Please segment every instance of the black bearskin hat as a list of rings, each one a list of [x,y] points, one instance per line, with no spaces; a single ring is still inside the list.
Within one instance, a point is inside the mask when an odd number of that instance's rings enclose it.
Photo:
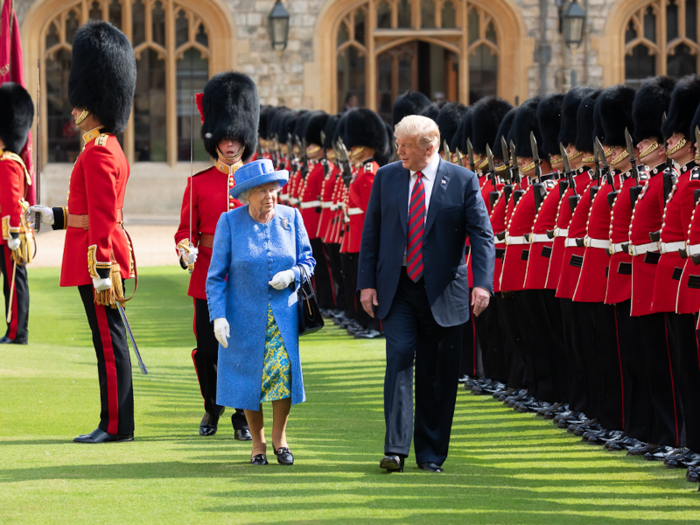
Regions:
[[[307,111],[303,110],[292,110],[286,114],[280,124],[279,134],[280,140],[286,144],[290,140],[294,143],[294,133],[297,120]]]
[[[669,110],[671,96],[677,80],[666,76],[658,76],[646,80],[637,92],[634,99],[633,108],[634,134],[637,142],[652,137],[662,144],[664,140],[661,130],[663,114]]]
[[[357,108],[348,112],[345,119],[345,128],[343,131],[343,140],[349,152],[354,146],[362,146],[373,149],[379,153],[386,153],[388,145],[388,137],[385,124],[381,117],[372,110],[365,108]]]
[[[541,148],[547,155],[560,156],[559,137],[564,96],[562,93],[554,93],[544,97],[537,107],[537,118],[542,138],[542,143]]]
[[[312,113],[307,110],[303,110],[303,113],[300,113],[299,118],[296,119],[293,130],[292,135],[292,139],[296,144],[297,138],[301,141],[306,136],[306,131],[308,120]]]
[[[7,151],[19,154],[25,145],[34,117],[34,106],[31,98],[27,91],[20,85],[13,82],[7,82],[0,86],[0,138],[3,142]]]
[[[530,136],[531,132],[534,132],[538,147],[538,154],[540,159],[546,159],[545,152],[543,148],[543,140],[540,131],[537,118],[537,107],[543,99],[541,96],[536,96],[529,99],[521,105],[516,114],[511,128],[510,135],[515,144],[517,157],[528,158],[533,158]]]
[[[405,116],[420,114],[423,109],[430,105],[430,101],[428,97],[421,92],[413,91],[407,91],[407,92],[396,97],[393,108],[392,120],[395,127]]]
[[[692,139],[690,139],[691,142],[695,142],[695,128],[698,127],[700,128],[700,105],[699,105],[694,115],[693,119],[691,123]]]
[[[692,137],[691,122],[697,108],[700,103],[700,78],[696,75],[689,75],[678,80],[673,91],[669,110],[667,115],[667,119],[662,126],[662,132],[666,140],[671,137],[674,133],[681,133],[687,138]]]
[[[500,124],[496,135],[494,141],[495,146],[498,153],[496,156],[501,157],[502,153],[501,140],[502,137],[505,138],[510,148],[510,131],[512,128],[512,124],[518,109],[514,107],[505,115]]]
[[[603,131],[604,141],[601,137],[601,142],[607,146],[621,146],[626,147],[625,130],[627,128],[630,134],[634,134],[634,123],[632,117],[632,110],[635,94],[635,90],[628,86],[621,84],[603,89],[596,102],[595,111],[599,116]]]
[[[425,116],[435,121],[437,120],[442,105],[436,102],[434,102],[424,108],[420,113],[421,116]]]
[[[377,150],[374,156],[374,160],[381,166],[383,166],[390,162],[393,158],[393,152],[392,145],[395,139],[393,127],[386,122],[384,122],[387,137],[386,148],[382,151]]]
[[[121,31],[108,23],[92,20],[80,27],[75,34],[72,46],[72,63],[69,79],[69,101],[74,108],[85,108],[103,125],[105,132],[120,133],[125,130],[131,111],[136,83],[137,72],[135,55],[131,43]],[[257,121],[252,131],[257,131]]]
[[[569,145],[575,144],[577,135],[577,112],[582,100],[594,90],[586,86],[577,86],[568,91],[565,95],[563,101],[561,117],[560,130],[558,138],[558,142],[562,143],[565,147]]]
[[[324,149],[328,150],[332,150],[334,145],[334,141],[335,131],[341,116],[340,114],[330,115],[327,120],[324,128],[325,140],[323,145]]]
[[[495,156],[501,157],[501,150],[500,139],[496,144],[496,138],[501,123],[506,114],[513,108],[511,104],[504,100],[494,96],[489,96],[481,99],[473,106],[471,122],[471,132],[472,142],[475,153],[482,155],[486,154],[486,144],[489,145]]]
[[[260,115],[258,127],[258,135],[261,139],[266,140],[269,138],[269,118],[270,112],[274,111],[274,107],[268,105],[264,105],[260,107]]]
[[[257,145],[257,134],[260,112],[260,108],[255,83],[247,76],[241,73],[233,72],[222,72],[212,77],[205,86],[202,103],[204,120],[201,130],[201,134],[206,150],[212,158],[217,158],[217,145],[225,137],[235,138],[242,142],[245,150],[242,156],[242,161],[247,161],[255,152]]]
[[[465,121],[471,122],[471,119],[469,117],[471,113],[471,108],[467,107],[467,111],[465,112],[463,117],[459,124],[457,129],[453,136],[451,141],[449,144],[450,151],[454,153],[459,149],[461,152],[462,148],[462,143],[465,141],[464,137]]]
[[[473,114],[473,107],[468,107],[466,112],[465,112],[459,127],[458,132],[460,136],[458,147],[463,154],[467,154],[467,142],[470,138],[473,147],[474,138],[472,122]]]
[[[448,145],[451,144],[452,139],[467,109],[464,105],[457,102],[448,102],[441,108],[436,121],[440,132],[441,142],[438,151],[442,152],[444,140]]]
[[[346,124],[348,119],[349,111],[339,115],[339,119],[334,131],[333,136],[333,144],[337,144],[340,138],[345,145],[345,132]]]
[[[318,110],[310,113],[307,120],[305,138],[307,146],[313,144],[320,146],[323,146],[323,142],[321,138],[321,132],[324,132],[326,124],[329,118],[328,114],[324,111]]]
[[[270,139],[276,138],[279,142],[283,142],[286,140],[281,135],[283,124],[287,116],[292,111],[288,108],[284,106],[279,107],[270,120],[269,127]]]
[[[593,90],[582,99],[576,114],[576,133],[575,146],[578,151],[589,153],[594,153],[594,142],[595,136],[603,140],[602,127],[599,120],[595,115],[595,108],[596,102],[601,90]]]

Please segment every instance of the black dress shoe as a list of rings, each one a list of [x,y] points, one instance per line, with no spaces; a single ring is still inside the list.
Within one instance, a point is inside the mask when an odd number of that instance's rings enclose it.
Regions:
[[[380,468],[387,470],[388,473],[395,472],[404,472],[404,458],[400,457],[397,455],[387,455],[380,461]]]
[[[109,434],[98,428],[90,434],[81,435],[73,439],[73,442],[78,443],[94,444],[116,442],[130,442],[134,440],[133,434]]]
[[[376,330],[366,330],[364,331],[355,333],[354,338],[357,339],[374,339],[381,338],[382,334],[382,333]]]
[[[252,455],[250,462],[253,465],[268,465],[268,462],[265,454],[258,454],[253,456]]]
[[[273,443],[274,454],[277,458],[278,463],[284,465],[293,465],[294,461],[294,458],[289,448],[285,447],[276,448]]]
[[[638,439],[627,436],[623,436],[618,439],[608,441],[605,445],[605,449],[611,451],[622,451],[637,447],[646,447],[646,443],[642,442]]]
[[[29,342],[25,339],[21,339],[23,340],[17,339],[13,340],[6,336],[3,336],[0,340],[0,344],[16,344],[27,345],[28,343]]]
[[[469,376],[467,375],[460,375],[462,376],[458,377],[458,383],[462,384],[467,382],[469,380]]]
[[[444,472],[444,470],[438,465],[434,463],[430,462],[425,462],[427,463],[418,464],[419,469],[431,472],[440,473]]]
[[[226,407],[223,407],[218,415],[213,414],[206,411],[200,423],[199,434],[201,436],[212,436],[216,434],[218,427],[218,422],[220,417],[224,412]]]
[[[252,437],[248,429],[235,429],[234,433],[234,437],[236,440],[243,441],[252,441]]]
[[[632,456],[640,455],[644,455],[648,452],[653,452],[660,447],[658,446],[660,445],[649,443],[639,446],[628,449],[627,455]]]
[[[686,478],[688,482],[690,482],[695,483],[700,482],[700,469],[691,467],[687,470],[686,474]]]
[[[664,461],[666,457],[674,455],[677,449],[669,446],[659,446],[656,450],[648,452],[644,455],[644,459],[650,461]]]

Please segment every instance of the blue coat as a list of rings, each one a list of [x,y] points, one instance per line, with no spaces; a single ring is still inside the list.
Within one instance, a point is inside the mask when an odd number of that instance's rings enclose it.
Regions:
[[[469,319],[470,299],[467,266],[465,262],[465,242],[468,237],[471,245],[471,261],[474,287],[480,287],[492,292],[495,252],[491,223],[479,187],[477,176],[465,168],[440,160],[432,192],[423,238],[424,282],[432,314],[439,325],[448,327],[465,323]],[[379,168],[374,181],[364,223],[359,263],[358,289],[373,288],[377,290],[377,317],[383,319],[388,315],[398,286],[407,240],[408,206],[410,172],[403,167],[400,161]]]
[[[309,239],[299,211],[283,205],[276,205],[274,218],[267,224],[259,224],[249,214],[247,205],[221,215],[217,225],[206,287],[210,319],[226,318],[230,325],[229,348],[219,347],[217,391],[217,401],[219,405],[258,411],[260,406],[268,305],[270,304],[290,359],[292,404],[302,403],[305,399],[298,340],[298,315],[295,290],[291,286],[283,290],[274,290],[268,283],[277,272],[293,269],[298,287],[300,271],[297,265],[303,264],[310,276],[315,266]]]

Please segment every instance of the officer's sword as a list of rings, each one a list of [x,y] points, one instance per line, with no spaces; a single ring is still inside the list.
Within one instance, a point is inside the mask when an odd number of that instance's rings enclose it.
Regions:
[[[40,126],[41,120],[41,59],[38,59],[37,64],[37,104],[36,113],[37,117],[36,134],[36,139],[35,146],[36,150],[35,155],[35,202],[37,205],[41,203],[40,186],[41,156],[41,130]],[[34,221],[34,230],[38,232],[40,231],[41,221],[41,213],[36,211]]]
[[[125,327],[133,348],[136,355],[139,367],[143,375],[147,375],[148,372],[140,354],[140,353],[127,318],[123,304],[117,301],[117,308],[121,317]]]
[[[9,325],[11,322],[13,313],[12,308],[12,302],[13,304],[12,298],[14,295],[17,266],[17,263],[15,259],[13,266],[13,274],[11,283],[10,296],[9,294],[10,299],[8,303],[8,311],[6,321]]]

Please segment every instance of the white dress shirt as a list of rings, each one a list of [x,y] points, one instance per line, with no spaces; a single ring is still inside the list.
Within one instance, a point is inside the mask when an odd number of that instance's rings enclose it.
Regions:
[[[423,178],[423,182],[425,194],[425,210],[424,221],[427,220],[428,211],[432,192],[437,173],[440,157],[437,152],[426,168],[421,171]],[[418,172],[410,171],[411,179],[410,177],[407,205],[409,211],[412,191],[417,179],[415,175]]]

